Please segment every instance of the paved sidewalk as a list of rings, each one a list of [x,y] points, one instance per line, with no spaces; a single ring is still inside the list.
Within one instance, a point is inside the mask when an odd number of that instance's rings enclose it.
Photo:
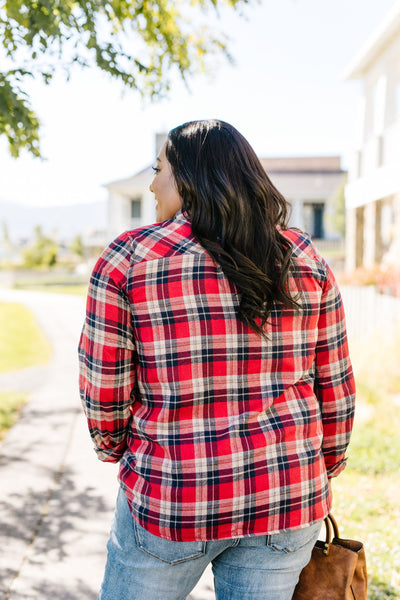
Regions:
[[[95,457],[78,397],[77,384],[77,345],[84,315],[84,298],[66,295],[0,289],[0,301],[22,302],[32,310],[53,346],[53,359],[47,368],[27,369],[0,376],[0,390],[24,390],[30,392],[30,399],[17,423],[10,431],[0,446],[0,600],[95,600],[102,579],[106,555],[106,543],[117,491],[117,466],[101,463]],[[211,573],[208,569],[188,600],[214,600]]]

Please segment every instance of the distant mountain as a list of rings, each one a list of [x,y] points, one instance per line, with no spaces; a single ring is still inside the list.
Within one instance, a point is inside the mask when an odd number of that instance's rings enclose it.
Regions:
[[[40,206],[28,206],[0,201],[0,228],[5,222],[11,241],[16,242],[31,237],[34,227],[40,225],[44,233],[53,235],[60,241],[67,241],[79,234],[95,230],[105,230],[107,223],[107,203],[103,201],[70,205],[44,207]]]

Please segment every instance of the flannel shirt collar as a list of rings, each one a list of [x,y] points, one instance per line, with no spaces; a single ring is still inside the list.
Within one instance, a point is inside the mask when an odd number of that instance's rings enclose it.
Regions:
[[[186,223],[188,222],[188,218],[184,215],[182,209],[181,210],[180,208],[174,216],[172,220],[177,222],[180,223]]]

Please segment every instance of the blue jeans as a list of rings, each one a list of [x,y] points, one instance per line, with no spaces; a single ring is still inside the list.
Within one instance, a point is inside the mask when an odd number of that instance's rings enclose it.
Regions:
[[[215,592],[217,600],[291,600],[301,570],[309,561],[312,549],[320,531],[321,523],[314,524],[303,529],[268,535],[212,541],[180,542],[169,541],[152,535],[140,526],[131,515],[124,493],[120,489],[108,546],[108,555],[104,579],[98,600],[184,600],[196,585],[207,566],[211,562],[214,575]]]

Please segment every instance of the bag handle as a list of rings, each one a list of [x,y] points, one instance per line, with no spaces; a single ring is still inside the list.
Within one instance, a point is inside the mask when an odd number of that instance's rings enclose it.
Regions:
[[[338,526],[336,521],[330,512],[324,520],[325,528],[326,532],[326,536],[323,553],[327,556],[329,552],[329,548],[332,538],[332,529],[334,537],[339,538],[339,533]]]
[[[334,537],[339,538],[339,531],[338,526],[336,521],[331,513],[329,513],[327,517],[330,521],[333,528]]]

